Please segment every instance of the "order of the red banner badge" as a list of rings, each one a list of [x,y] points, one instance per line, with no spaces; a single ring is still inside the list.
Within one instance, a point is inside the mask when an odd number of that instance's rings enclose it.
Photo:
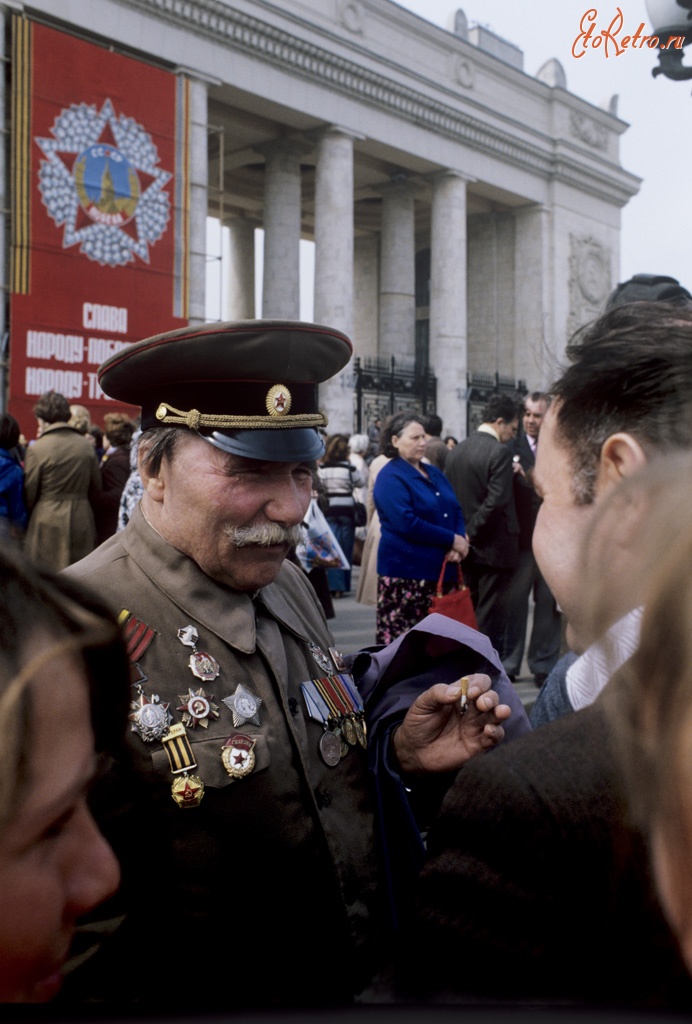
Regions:
[[[255,765],[255,759],[254,748],[256,740],[246,734],[238,733],[227,739],[222,748],[222,761],[227,772],[234,779],[240,779],[251,773]]]
[[[177,723],[171,726],[167,734],[162,737],[161,741],[167,754],[171,771],[175,777],[171,789],[171,794],[178,807],[185,809],[199,807],[204,794],[204,784],[200,778],[189,773],[197,767],[184,724]]]
[[[188,664],[191,671],[194,676],[204,681],[213,681],[220,673],[220,667],[217,661],[207,652],[197,650],[196,645],[199,638],[198,631],[189,623],[188,625],[177,630],[177,637],[183,645],[192,648],[193,652],[190,657]]]

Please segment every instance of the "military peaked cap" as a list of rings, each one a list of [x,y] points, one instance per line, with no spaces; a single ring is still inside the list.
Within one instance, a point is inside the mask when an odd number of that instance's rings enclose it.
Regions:
[[[318,385],[333,376],[347,364],[353,351],[349,338],[335,329],[314,323],[275,320],[254,320],[198,325],[156,336],[131,344],[105,361],[97,370],[100,386],[108,396],[142,408],[142,430],[156,426],[173,425],[194,430],[221,449],[250,458],[272,461],[306,461],[319,457],[325,449],[318,429],[327,425],[326,415],[318,409]]]

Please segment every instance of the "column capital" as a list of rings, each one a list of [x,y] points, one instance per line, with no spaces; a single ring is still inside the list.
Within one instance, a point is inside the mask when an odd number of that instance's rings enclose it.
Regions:
[[[334,136],[339,136],[351,139],[355,142],[364,140],[366,136],[352,129],[336,124],[326,124],[305,132],[305,137],[316,142],[325,137]]]
[[[428,181],[432,184],[435,185],[449,179],[456,179],[464,182],[468,185],[476,182],[478,179],[457,169],[447,168],[435,171],[426,176]]]

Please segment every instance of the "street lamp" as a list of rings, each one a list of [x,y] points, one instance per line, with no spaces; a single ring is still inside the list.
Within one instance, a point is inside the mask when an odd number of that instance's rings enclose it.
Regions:
[[[692,0],[645,0],[645,4],[654,35],[658,37],[663,47],[672,36],[684,36],[683,47],[692,41]],[[692,68],[683,65],[683,50],[673,46],[669,48],[659,48],[659,65],[651,71],[654,77],[660,74],[674,80],[683,80],[692,78]]]

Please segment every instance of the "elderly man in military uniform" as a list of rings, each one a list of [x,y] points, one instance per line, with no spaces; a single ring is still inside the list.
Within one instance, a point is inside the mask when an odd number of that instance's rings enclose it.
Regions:
[[[134,1003],[153,1009],[222,1009],[338,1005],[350,1001],[370,977],[387,918],[368,763],[368,722],[361,697],[332,640],[320,604],[301,570],[285,557],[298,539],[311,496],[315,461],[324,451],[319,429],[327,424],[317,405],[318,384],[345,366],[352,352],[348,338],[333,329],[310,324],[256,321],[189,328],[136,343],[107,360],[98,373],[105,394],[143,409],[138,461],[145,494],[126,528],[68,571],[109,599],[122,624],[133,670],[130,727],[121,759],[112,767],[95,799],[102,823],[119,851],[125,883],[113,911],[125,920],[95,929],[108,936],[97,953],[68,977],[64,999]],[[469,675],[468,710],[461,714],[460,683],[439,683],[418,696],[393,734],[390,755],[409,790],[426,770],[452,774],[470,755],[496,745],[510,712],[482,673]]]

